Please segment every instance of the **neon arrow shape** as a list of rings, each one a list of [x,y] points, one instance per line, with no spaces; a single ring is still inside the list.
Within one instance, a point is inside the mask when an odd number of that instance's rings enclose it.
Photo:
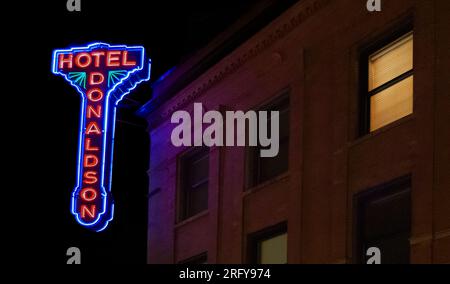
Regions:
[[[66,49],[54,50],[52,60],[52,73],[63,76],[78,92],[81,96],[81,107],[77,167],[77,183],[72,193],[71,202],[71,211],[78,223],[85,227],[97,232],[105,229],[114,216],[114,204],[111,192],[113,151],[116,114],[118,103],[138,85],[150,79],[151,60],[146,58],[144,48],[140,46],[112,45],[98,42],[82,47],[77,47]]]

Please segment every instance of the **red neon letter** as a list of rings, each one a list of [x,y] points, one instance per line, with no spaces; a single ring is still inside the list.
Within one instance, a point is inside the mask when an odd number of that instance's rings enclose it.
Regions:
[[[84,154],[84,159],[83,166],[86,167],[96,167],[94,166],[98,165],[99,160],[98,160],[97,156],[90,154],[86,154],[85,156]]]
[[[73,54],[67,54],[68,56],[68,58],[64,58],[64,55],[66,54],[59,54],[58,61],[59,64],[58,65],[60,69],[63,69],[65,64],[67,63],[69,69],[72,68],[72,64],[73,64],[72,60],[73,58]]]
[[[104,75],[102,73],[98,72],[91,72],[89,76],[89,85],[98,85],[103,83],[104,81]]]
[[[108,67],[113,66],[120,66],[120,64],[119,60],[120,60],[119,56],[121,52],[122,51],[109,51],[107,55],[107,62],[106,62]]]
[[[91,205],[91,210],[89,211],[86,205],[84,205],[84,204],[80,206],[82,219],[86,217],[86,212],[92,218],[94,218],[96,214],[96,205]]]
[[[84,68],[90,65],[92,61],[92,60],[91,56],[87,53],[86,52],[82,52],[78,54],[77,54],[75,58],[75,63],[78,67],[83,68]],[[86,58],[84,63],[83,64],[81,58]]]
[[[95,102],[100,101],[103,97],[103,91],[101,89],[97,88],[93,88],[88,91],[86,95],[90,101]],[[96,97],[92,95],[95,93],[99,94]]]
[[[90,105],[88,105],[87,114],[87,118],[91,118],[92,114],[98,118],[102,117],[101,116],[101,107],[102,109],[101,105],[97,105],[97,109],[96,110]]]
[[[95,200],[97,196],[97,193],[95,189],[91,188],[84,188],[80,193],[81,198],[85,201],[88,202]],[[88,193],[90,197],[87,196],[87,192]]]
[[[86,141],[85,146],[85,150],[88,151],[97,151],[100,149],[97,147],[92,147],[91,144],[91,138],[87,138]]]
[[[128,61],[128,51],[123,51],[122,64],[124,66],[135,66],[136,64],[136,62],[134,61]]]
[[[100,65],[100,56],[106,55],[104,54],[106,53],[102,51],[98,51],[96,52],[92,52],[91,54],[93,58],[94,56],[94,63],[95,67],[99,67]]]
[[[101,133],[100,129],[95,121],[94,122],[90,122],[86,129],[86,134],[88,135],[92,133],[99,135],[101,134]]]
[[[82,181],[86,184],[95,184],[98,180],[97,176],[97,172],[93,171],[86,171],[83,176],[84,176],[85,179]]]

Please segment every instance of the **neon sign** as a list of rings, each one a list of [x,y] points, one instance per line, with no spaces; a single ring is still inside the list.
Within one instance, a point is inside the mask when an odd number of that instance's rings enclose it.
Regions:
[[[87,46],[54,51],[52,59],[52,73],[63,76],[81,94],[81,112],[77,166],[77,183],[72,193],[71,202],[71,211],[79,224],[95,231],[101,231],[105,229],[113,217],[114,205],[111,192],[113,150],[116,109],[119,102],[140,83],[150,79],[151,60],[146,59],[144,48],[140,46],[111,45],[103,43],[94,43]]]

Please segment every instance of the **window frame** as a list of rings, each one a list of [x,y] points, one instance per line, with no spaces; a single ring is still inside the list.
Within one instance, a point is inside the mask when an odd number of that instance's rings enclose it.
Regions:
[[[248,235],[247,242],[247,264],[259,264],[260,256],[259,244],[263,241],[268,240],[277,236],[284,234],[288,234],[287,222],[285,221],[269,227]],[[288,237],[289,239],[289,234]]]
[[[368,91],[369,85],[369,57],[374,53],[393,43],[403,37],[411,33],[414,37],[414,29],[412,20],[409,20],[408,22],[399,28],[395,29],[388,34],[384,34],[367,45],[360,49],[359,62],[359,126],[358,133],[360,137],[364,136],[368,134],[384,127],[384,126],[370,132],[371,97],[383,91],[409,77],[410,76],[414,75],[414,67],[410,70],[390,80],[370,91]],[[414,93],[413,95],[413,103],[414,101]]]
[[[261,164],[260,160],[261,158],[259,155],[261,147],[259,146],[252,147],[248,146],[246,150],[246,183],[245,190],[249,190],[273,179],[279,176],[284,174],[289,171],[289,157],[287,163],[287,168],[282,172],[266,180],[261,180]],[[265,110],[269,110],[276,106],[281,106],[287,100],[288,122],[289,122],[288,135],[287,137],[280,138],[279,143],[280,149],[282,142],[287,144],[288,151],[289,153],[289,148],[291,133],[291,102],[290,89],[284,90],[277,96],[266,103],[260,106],[257,110],[257,112]]]
[[[208,254],[207,252],[203,252],[199,254],[198,254],[183,260],[180,261],[176,264],[187,265],[198,265],[207,264],[208,260]]]
[[[209,206],[209,202],[207,201],[207,203],[206,209],[191,215],[187,214],[188,207],[187,204],[186,195],[187,185],[186,162],[194,157],[203,153],[208,156],[208,178],[197,183],[197,185],[200,184],[208,183],[208,189],[207,187],[208,197],[209,200],[209,159],[210,151],[209,147],[201,146],[203,147],[193,147],[189,149],[185,152],[180,155],[178,159],[177,187],[177,206],[176,223],[179,223],[194,217],[203,213],[208,210]]]
[[[396,194],[401,194],[406,190],[410,201],[410,222],[409,226],[410,230],[410,235],[411,237],[412,223],[412,176],[409,174],[404,176],[397,178],[357,193],[353,195],[353,244],[352,263],[364,264],[366,259],[362,256],[365,255],[363,250],[364,244],[363,230],[364,226],[362,226],[363,221],[362,214],[364,209],[363,205],[368,203],[370,201],[384,198],[392,196]]]

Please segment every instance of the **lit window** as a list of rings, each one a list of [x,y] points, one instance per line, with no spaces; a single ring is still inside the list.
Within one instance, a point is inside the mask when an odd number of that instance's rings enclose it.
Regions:
[[[413,112],[413,32],[407,34],[369,55],[368,60],[368,96],[367,103],[369,107],[365,109],[371,112],[366,115],[369,125],[368,130],[373,131],[410,114]]]
[[[258,264],[283,264],[287,263],[287,233],[285,233],[280,235],[273,237],[269,239],[263,240],[258,243]]]
[[[254,233],[249,236],[249,247],[248,245],[249,252],[248,259],[250,263],[263,264],[287,264],[287,223],[282,223],[270,227],[258,232]]]

